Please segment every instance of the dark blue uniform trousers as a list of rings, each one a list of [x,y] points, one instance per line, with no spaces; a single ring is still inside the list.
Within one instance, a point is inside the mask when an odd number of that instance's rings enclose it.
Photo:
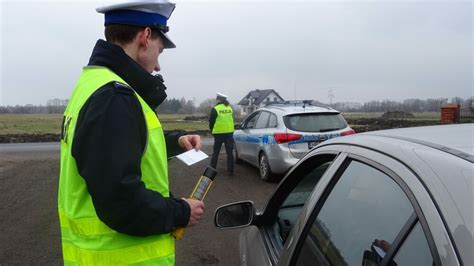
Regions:
[[[211,166],[216,169],[218,158],[221,148],[222,144],[224,143],[227,156],[227,168],[228,172],[233,173],[234,169],[234,161],[233,148],[234,142],[233,137],[233,133],[225,133],[223,134],[214,134],[214,141],[213,152],[211,160]]]

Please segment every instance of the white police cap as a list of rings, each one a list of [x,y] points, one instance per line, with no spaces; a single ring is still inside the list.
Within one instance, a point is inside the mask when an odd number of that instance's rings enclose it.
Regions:
[[[167,22],[175,8],[175,4],[165,0],[132,0],[130,1],[114,4],[97,8],[96,11],[105,15],[105,20],[104,25],[106,26],[112,24],[121,24],[148,27],[160,30],[163,36],[164,44],[165,48],[175,48],[176,46],[166,34],[169,30]]]
[[[217,99],[220,100],[225,100],[229,97],[228,96],[221,93],[217,92]]]

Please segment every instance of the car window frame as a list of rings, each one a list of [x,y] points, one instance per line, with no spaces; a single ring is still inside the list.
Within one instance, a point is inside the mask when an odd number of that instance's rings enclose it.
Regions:
[[[270,115],[269,119],[268,120],[267,127],[270,128],[278,128],[279,123],[278,122],[278,116],[274,113],[269,111]],[[276,125],[274,127],[270,127],[270,121],[271,117],[274,117]]]
[[[255,117],[256,117],[256,123],[258,119],[259,114],[260,116],[261,111],[257,111],[253,113],[248,116],[242,124],[242,129],[246,130],[251,129],[255,129],[253,128],[248,128],[247,126],[249,121]]]
[[[302,160],[293,167],[285,176],[280,183],[267,203],[264,209],[262,214],[261,221],[262,225],[268,225],[276,219],[278,215],[278,209],[273,206],[276,206],[280,207],[284,202],[287,197],[291,192],[303,178],[306,175],[301,175],[302,177],[298,179],[292,178],[293,176],[307,173],[308,169],[312,168],[313,166],[318,165],[331,160],[330,157],[334,161],[340,155],[336,152],[325,152],[323,153],[312,156],[318,158],[311,158],[307,160]],[[332,165],[328,167],[328,169],[332,167]]]
[[[319,183],[327,175],[333,175],[335,171],[344,160],[345,159],[340,157],[341,152],[333,150],[327,150],[314,153],[306,160],[300,160],[285,176],[282,180],[263,210],[258,223],[269,256],[273,263],[277,264],[284,250],[280,250],[280,253],[276,253],[275,247],[279,245],[273,241],[277,241],[272,236],[273,226],[275,225],[281,205],[284,203],[287,197],[299,183],[303,180],[307,173],[308,169],[313,169],[314,166],[318,166],[329,161],[333,161],[315,186],[316,188]],[[301,175],[299,179],[294,178],[295,175]],[[305,203],[301,212],[305,211],[306,205]],[[296,220],[300,220],[299,216]],[[314,193],[314,188],[312,194]]]
[[[421,228],[421,224],[417,219],[412,226],[412,227],[408,234],[407,234],[402,242],[398,248],[398,249],[394,254],[392,260],[398,256],[399,254],[400,249],[403,248],[403,247],[407,241],[409,241],[410,236],[416,236],[414,235],[415,231],[413,231],[417,228],[414,228],[418,225],[420,225]],[[427,243],[426,235],[424,233],[423,229],[420,230],[422,230],[421,233],[423,234],[425,242]],[[380,263],[384,262],[386,264],[388,263],[383,261]],[[431,255],[431,250],[430,253]],[[428,248],[429,250],[429,247]]]
[[[433,259],[434,265],[442,265],[440,257],[433,238],[432,234],[425,217],[414,195],[400,176],[387,167],[375,161],[357,154],[348,153],[347,156],[339,167],[334,175],[332,176],[313,209],[311,214],[305,223],[301,234],[299,234],[296,245],[291,255],[290,261],[290,265],[295,265],[309,231],[314,221],[325,204],[327,199],[337,183],[352,161],[357,161],[370,166],[385,174],[395,182],[401,189],[410,202],[413,209],[412,215],[415,214],[415,217],[410,216],[405,224],[400,230],[392,244],[392,247],[386,254],[380,265],[386,265],[393,259],[404,242],[415,226],[417,222],[419,222],[425,235]]]

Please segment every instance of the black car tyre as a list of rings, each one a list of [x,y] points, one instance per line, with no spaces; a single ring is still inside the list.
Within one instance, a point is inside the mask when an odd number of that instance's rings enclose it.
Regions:
[[[270,182],[272,180],[273,174],[270,167],[266,154],[262,152],[259,157],[259,168],[260,178],[264,181],[266,182]]]

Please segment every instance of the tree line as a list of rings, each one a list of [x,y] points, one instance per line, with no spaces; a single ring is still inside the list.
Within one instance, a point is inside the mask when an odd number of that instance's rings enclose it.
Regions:
[[[5,106],[0,106],[0,114],[56,114],[63,113],[68,103],[68,99],[62,99],[54,98],[47,101],[46,105],[35,105],[29,104],[25,105]]]
[[[416,113],[417,112],[439,112],[441,107],[449,103],[454,104],[458,104],[464,108],[474,108],[474,97],[464,99],[460,97],[454,97],[450,99],[446,98],[430,99],[423,100],[419,99],[408,99],[401,101],[384,100],[380,101],[375,100],[363,103],[345,102],[338,102],[331,105],[333,108],[342,112],[378,112],[399,111]]]
[[[157,108],[157,112],[165,114],[183,114],[204,113],[208,113],[215,104],[216,103],[215,99],[207,99],[197,106],[193,101],[187,100],[184,98],[179,99],[175,98],[167,99]],[[62,114],[65,110],[69,99],[59,99],[55,98],[47,101],[46,105],[35,105],[29,104],[25,105],[5,106],[0,106],[0,114]]]
[[[342,112],[382,112],[393,111],[416,112],[439,112],[441,107],[448,103],[458,104],[465,108],[474,108],[474,96],[464,99],[460,97],[454,97],[450,99],[446,98],[428,99],[423,100],[419,99],[408,99],[401,101],[383,100],[381,101],[375,100],[363,103],[351,102],[337,102],[332,104],[331,107]],[[171,98],[165,100],[157,109],[157,113],[168,114],[192,114],[197,113],[204,114],[208,114],[217,101],[211,98],[205,100],[198,105],[193,101],[182,98]],[[67,106],[68,100],[55,98],[47,101],[46,105],[35,105],[29,104],[25,105],[5,106],[0,106],[0,114],[62,114]],[[235,113],[238,114],[239,110],[238,106],[232,105]]]

